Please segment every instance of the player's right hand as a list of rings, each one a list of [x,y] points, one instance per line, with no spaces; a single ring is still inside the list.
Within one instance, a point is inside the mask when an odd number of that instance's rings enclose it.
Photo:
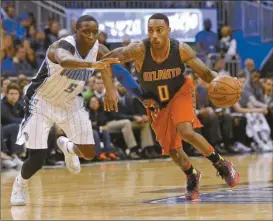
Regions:
[[[110,112],[108,111],[113,111],[113,110],[117,112],[118,112],[118,94],[116,90],[114,88],[112,91],[108,91],[106,90],[104,97],[104,110]]]
[[[92,63],[92,68],[96,69],[103,70],[107,68],[111,65],[114,64],[118,64],[120,63],[119,59],[115,58],[108,58],[101,60],[94,63]]]

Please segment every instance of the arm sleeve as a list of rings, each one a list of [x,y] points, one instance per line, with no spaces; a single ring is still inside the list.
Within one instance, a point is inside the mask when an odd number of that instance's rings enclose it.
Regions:
[[[130,73],[124,68],[120,65],[114,65],[113,64],[112,69],[113,76],[117,78],[117,79],[127,91],[135,96],[140,99],[143,99],[143,94],[141,89],[139,85],[134,79]]]

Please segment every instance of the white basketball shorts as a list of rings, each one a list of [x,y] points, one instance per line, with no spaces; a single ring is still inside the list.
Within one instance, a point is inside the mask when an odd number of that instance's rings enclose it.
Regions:
[[[67,136],[69,140],[75,144],[80,144],[85,145],[90,144],[94,144],[94,141],[92,127],[88,112],[85,109],[83,105],[83,98],[79,96],[76,97],[72,105],[66,106],[60,106],[51,103],[41,98],[42,97],[35,96],[35,99],[32,99],[31,104],[26,108],[30,110],[26,114],[20,126],[19,132],[17,138],[17,144],[21,145],[25,143],[27,148],[32,149],[47,149],[47,144],[48,136],[50,129],[53,125],[55,123],[62,129]]]

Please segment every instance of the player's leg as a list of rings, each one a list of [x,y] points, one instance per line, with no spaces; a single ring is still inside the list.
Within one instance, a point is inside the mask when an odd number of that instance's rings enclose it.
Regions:
[[[182,148],[177,148],[179,149],[171,149],[170,151],[170,155],[172,159],[185,174],[187,178],[186,188],[185,195],[186,198],[192,200],[197,199],[199,196],[199,184],[201,176],[201,173],[197,170],[194,168],[189,159],[189,158]]]
[[[214,149],[203,136],[195,132],[194,129],[202,126],[195,114],[195,108],[196,104],[195,97],[195,87],[191,79],[187,78],[184,85],[174,98],[170,106],[172,114],[172,121],[176,128],[179,134],[183,140],[189,143],[197,149],[212,162],[214,166],[222,177],[230,187],[234,187],[239,181],[239,174],[235,170],[231,162],[223,159]]]
[[[178,133],[176,128],[172,121],[170,113],[171,109],[168,107],[161,110],[157,113],[157,117],[153,119],[152,127],[156,135],[158,141],[162,147],[162,154],[169,154],[174,162],[185,174],[187,179],[185,195],[187,199],[192,200],[199,198],[199,183],[201,175],[199,171],[194,168],[185,152],[183,151],[181,138]]]
[[[11,197],[11,205],[26,205],[26,200],[25,193],[28,182],[33,175],[42,168],[44,162],[47,155],[47,144],[48,134],[50,129],[53,124],[50,120],[42,115],[38,114],[33,114],[25,118],[20,127],[18,135],[17,144],[22,145],[24,142],[29,151],[28,159],[23,163],[21,170],[19,174],[16,178],[14,183],[12,192]]]
[[[203,136],[199,134],[194,131],[193,126],[191,122],[182,122],[177,125],[177,129],[180,135],[183,140],[189,143],[197,149],[208,159],[213,163],[213,165],[217,170],[219,174],[226,182],[230,187],[234,187],[239,181],[239,176],[235,169],[230,161],[226,160],[217,153],[216,153],[214,149]]]
[[[63,122],[59,123],[58,124],[65,133],[67,137],[62,136],[57,139],[57,143],[59,147],[65,155],[65,159],[66,165],[69,171],[74,174],[79,173],[81,169],[80,165],[79,156],[85,159],[90,160],[94,158],[96,154],[95,145],[91,123],[88,113],[83,107],[73,112],[66,111],[65,109],[62,113],[66,115],[63,118]]]

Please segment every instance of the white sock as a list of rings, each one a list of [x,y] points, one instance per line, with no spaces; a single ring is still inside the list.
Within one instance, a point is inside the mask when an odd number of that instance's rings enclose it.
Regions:
[[[67,152],[72,153],[76,154],[75,153],[74,150],[73,146],[74,148],[74,144],[70,141],[69,140],[67,137],[62,136],[58,138],[58,142],[59,142],[66,148]]]
[[[20,173],[17,177],[17,180],[19,185],[23,185],[23,186],[27,184],[28,183],[28,179],[24,179],[21,175],[21,171]]]

